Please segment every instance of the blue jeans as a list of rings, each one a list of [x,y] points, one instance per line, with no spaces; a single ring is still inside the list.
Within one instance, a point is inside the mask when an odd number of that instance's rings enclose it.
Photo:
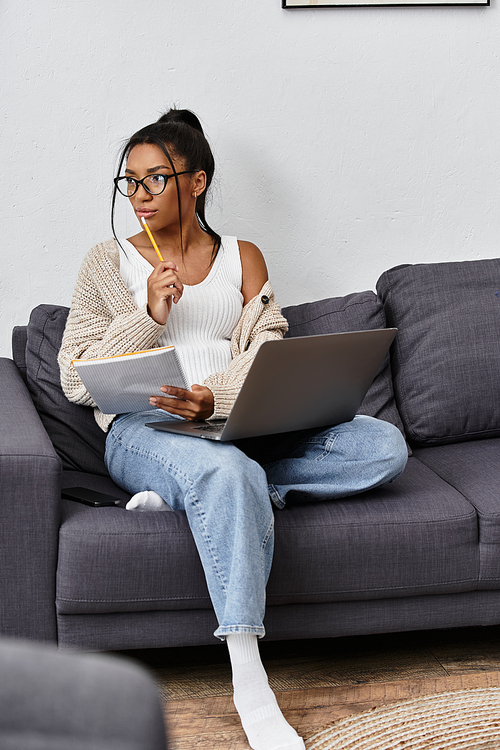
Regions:
[[[113,423],[107,437],[105,459],[108,470],[115,483],[131,493],[154,489],[173,510],[184,510],[202,562],[209,591],[219,625],[214,635],[221,638],[230,633],[249,633],[264,636],[265,589],[272,564],[274,517],[271,500],[280,508],[287,502],[319,501],[355,494],[391,481],[403,471],[407,458],[406,445],[398,429],[385,422],[362,416],[332,428],[269,436],[230,443],[222,443],[152,430],[144,426],[145,422],[169,419],[169,414],[157,410],[119,416]]]

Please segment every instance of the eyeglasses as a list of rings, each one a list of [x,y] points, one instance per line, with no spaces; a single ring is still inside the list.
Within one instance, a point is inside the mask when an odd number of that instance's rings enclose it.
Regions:
[[[140,185],[149,193],[153,195],[159,195],[165,190],[168,180],[175,174],[151,174],[140,180],[127,176],[114,178],[114,183],[118,191],[126,197],[132,197],[137,191]],[[193,173],[198,170],[189,170],[175,173],[177,176],[185,174]]]

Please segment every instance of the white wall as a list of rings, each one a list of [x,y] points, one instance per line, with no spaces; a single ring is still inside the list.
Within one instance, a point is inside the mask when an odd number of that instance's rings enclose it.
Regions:
[[[120,143],[135,130],[153,120],[172,103],[191,108],[200,115],[217,157],[218,175],[209,217],[218,229],[258,243],[266,255],[273,283],[282,305],[372,288],[382,270],[399,263],[472,259],[497,256],[500,221],[500,139],[498,135],[500,107],[499,10],[496,0],[491,7],[374,8],[282,10],[278,0],[87,0],[2,0],[0,7],[0,59],[2,83],[0,102],[0,216],[2,267],[0,278],[0,354],[10,356],[10,327],[26,323],[31,307],[42,302],[69,304],[79,261],[94,243],[109,237],[110,188]],[[135,225],[121,213],[118,233],[135,232]]]

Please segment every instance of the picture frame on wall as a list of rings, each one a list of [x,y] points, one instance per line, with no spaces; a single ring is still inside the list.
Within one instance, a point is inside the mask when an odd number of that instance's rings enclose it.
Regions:
[[[393,2],[390,0],[362,0],[282,0],[282,9],[305,8],[356,7],[393,7],[416,6],[490,6],[490,0],[396,0]]]

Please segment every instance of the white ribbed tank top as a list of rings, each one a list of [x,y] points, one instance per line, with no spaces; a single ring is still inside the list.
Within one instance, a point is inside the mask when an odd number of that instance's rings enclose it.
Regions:
[[[189,384],[202,384],[206,377],[216,372],[224,372],[231,362],[230,339],[243,310],[242,279],[242,268],[237,237],[223,236],[220,249],[207,277],[197,285],[184,285],[183,295],[178,303],[172,306],[165,330],[158,340],[158,346],[174,345],[179,353]],[[120,273],[138,309],[147,304],[147,279],[152,271],[152,266],[128,240],[120,239]]]

